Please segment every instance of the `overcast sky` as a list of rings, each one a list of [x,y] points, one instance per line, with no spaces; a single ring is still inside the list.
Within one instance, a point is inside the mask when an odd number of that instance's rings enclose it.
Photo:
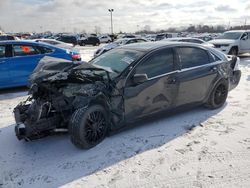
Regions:
[[[100,27],[102,32],[110,32],[110,14],[108,11],[109,8],[113,8],[114,31],[134,32],[148,25],[154,30],[165,29],[171,27],[187,26],[191,24],[199,24],[218,25],[216,24],[231,25],[243,25],[246,18],[249,25],[250,23],[250,0],[0,0],[0,26],[7,32],[32,31],[44,31],[49,30],[57,32],[75,31],[79,32],[84,30],[88,32],[94,32],[96,26]]]

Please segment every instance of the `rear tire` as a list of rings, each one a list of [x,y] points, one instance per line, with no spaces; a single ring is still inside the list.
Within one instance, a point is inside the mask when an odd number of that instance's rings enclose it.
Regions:
[[[215,109],[219,108],[223,106],[227,98],[228,94],[228,80],[227,82],[224,78],[217,83],[213,89],[205,106],[210,109]]]
[[[71,137],[71,142],[77,147],[81,149],[88,149],[93,147],[100,143],[106,136],[107,135],[108,127],[108,118],[106,110],[101,106],[99,105],[94,105],[87,108],[82,108],[75,111],[72,116],[69,126],[69,130]]]

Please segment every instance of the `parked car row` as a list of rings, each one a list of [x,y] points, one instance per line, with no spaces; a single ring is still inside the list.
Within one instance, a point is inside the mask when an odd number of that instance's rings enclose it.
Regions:
[[[121,46],[129,44],[136,43],[147,42],[147,40],[142,38],[123,38],[116,40],[116,41],[96,50],[94,54],[94,57],[98,56],[106,52],[119,46]]]
[[[0,41],[11,40],[18,40],[18,38],[14,36],[10,35],[0,35]]]

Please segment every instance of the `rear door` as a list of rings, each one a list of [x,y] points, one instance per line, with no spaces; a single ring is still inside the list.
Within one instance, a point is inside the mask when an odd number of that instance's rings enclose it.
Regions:
[[[10,82],[10,77],[9,70],[10,70],[7,54],[7,46],[5,45],[0,45],[0,88],[3,88],[9,86]]]
[[[218,73],[217,66],[217,62],[212,62],[210,53],[205,50],[201,48],[196,47],[192,47],[186,46],[188,47],[181,47],[175,48],[178,54],[180,66],[180,70],[177,75],[177,79],[180,84],[179,87],[178,95],[176,103],[176,106],[178,106],[190,103],[201,102],[205,99],[209,90],[211,85],[216,78]]]
[[[16,44],[12,45],[13,56],[10,61],[11,71],[10,70],[10,75],[11,77],[15,77],[15,79],[12,79],[13,84],[22,86],[23,85],[27,85],[29,76],[33,71],[42,57],[44,57],[44,56],[39,50],[39,49],[34,46],[25,44]]]
[[[124,90],[124,94],[125,116],[126,120],[129,121],[161,111],[172,107],[173,102],[174,103],[176,95],[178,89],[178,85],[175,81],[175,76],[176,72],[174,64],[174,54],[172,48],[165,49],[159,50],[149,55],[142,60],[132,71],[127,79],[127,81]],[[138,84],[133,84],[133,74],[145,74],[148,76],[148,80],[142,83]]]

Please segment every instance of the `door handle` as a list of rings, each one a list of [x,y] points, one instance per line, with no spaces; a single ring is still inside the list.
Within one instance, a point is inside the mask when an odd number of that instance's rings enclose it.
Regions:
[[[1,63],[5,63],[5,61],[3,60],[1,61],[0,62]]]
[[[213,72],[217,71],[217,67],[212,67],[210,71]]]
[[[175,84],[176,83],[176,79],[175,78],[171,78],[167,80],[167,84]]]

